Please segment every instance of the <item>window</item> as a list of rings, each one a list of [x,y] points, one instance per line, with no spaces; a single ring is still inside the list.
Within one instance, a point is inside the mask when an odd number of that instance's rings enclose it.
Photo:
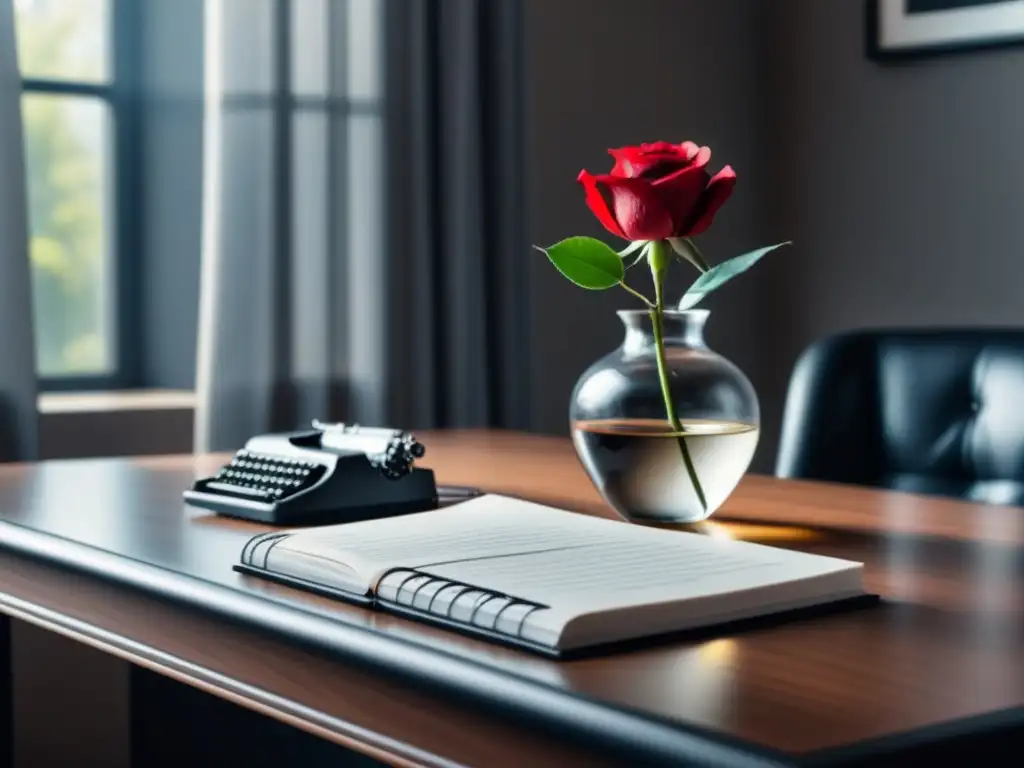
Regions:
[[[138,106],[132,86],[137,66],[131,61],[134,17],[138,0],[15,0],[19,61],[22,76],[29,225],[38,372],[44,389],[122,386],[132,384],[131,329],[135,326],[130,299],[131,254],[137,245],[133,224],[138,218],[133,174],[136,167]]]

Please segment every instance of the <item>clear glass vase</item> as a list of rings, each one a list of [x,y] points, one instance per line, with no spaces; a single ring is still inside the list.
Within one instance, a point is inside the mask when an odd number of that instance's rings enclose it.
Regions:
[[[675,419],[670,421],[659,371],[652,313],[645,310],[619,311],[626,330],[622,346],[593,364],[578,380],[571,398],[570,417],[574,445],[586,471],[607,502],[623,517],[635,522],[690,523],[706,519],[728,498],[749,466],[759,438],[759,405],[753,386],[739,368],[707,347],[702,334],[708,310],[664,311],[663,331],[668,388]]]

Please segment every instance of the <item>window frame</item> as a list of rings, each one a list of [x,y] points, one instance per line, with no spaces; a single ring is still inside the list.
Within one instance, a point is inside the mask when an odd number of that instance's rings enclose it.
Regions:
[[[142,317],[140,304],[143,237],[143,107],[141,95],[142,37],[142,0],[110,0],[109,82],[94,83],[71,80],[21,77],[22,93],[73,96],[96,98],[108,106],[112,131],[110,136],[112,198],[109,202],[114,224],[109,233],[112,287],[116,305],[112,323],[113,369],[108,373],[90,375],[38,376],[40,391],[66,391],[134,388],[141,384]]]

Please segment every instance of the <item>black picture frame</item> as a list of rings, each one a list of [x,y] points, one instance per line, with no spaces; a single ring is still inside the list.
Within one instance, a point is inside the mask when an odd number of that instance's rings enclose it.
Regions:
[[[1005,0],[989,3],[992,7],[987,9],[986,4],[965,3],[964,7],[933,11],[932,14],[949,14],[950,37],[945,39],[940,35],[929,36],[928,40],[902,41],[894,44],[887,42],[885,5],[904,5],[909,0],[865,0],[865,48],[869,58],[881,62],[892,62],[1002,48],[1024,45],[1024,22],[1017,17],[1024,11],[1024,0]],[[970,8],[976,13],[990,14],[993,22],[998,24],[1001,18],[1007,19],[1007,24],[999,34],[980,34],[976,36],[965,37],[958,22],[961,13]],[[912,14],[903,13],[902,17],[907,18]]]

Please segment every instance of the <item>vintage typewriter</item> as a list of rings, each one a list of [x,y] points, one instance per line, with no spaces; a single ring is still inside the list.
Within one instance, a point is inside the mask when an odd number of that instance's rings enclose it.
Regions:
[[[312,430],[252,437],[214,476],[199,479],[183,494],[188,504],[221,514],[277,525],[302,525],[340,523],[425,510],[438,507],[439,496],[432,470],[414,467],[414,461],[424,455],[424,447],[411,435],[400,430],[341,424],[325,424],[314,420]],[[448,495],[471,494],[471,489],[450,489]]]

